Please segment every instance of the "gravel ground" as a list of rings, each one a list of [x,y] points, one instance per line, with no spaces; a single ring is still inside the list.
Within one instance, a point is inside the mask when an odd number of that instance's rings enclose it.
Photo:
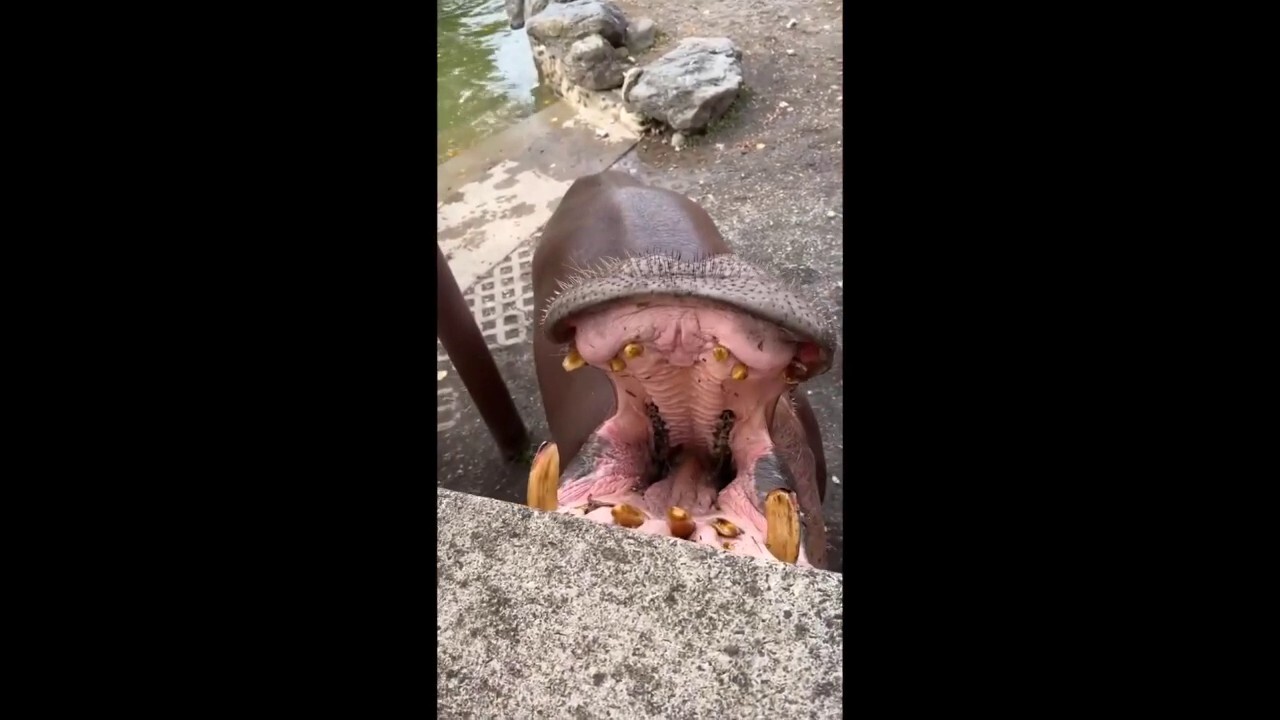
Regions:
[[[810,298],[836,327],[843,328],[843,309],[842,2],[804,2],[648,0],[643,6],[619,1],[629,18],[652,17],[659,29],[659,43],[639,60],[655,59],[682,37],[730,37],[742,50],[746,90],[726,116],[705,135],[693,137],[677,152],[663,135],[644,139],[616,165],[655,185],[683,192],[706,208],[737,253],[806,288]],[[456,427],[439,435],[438,468],[442,486],[522,503],[528,468],[499,462],[481,422],[462,392]],[[828,373],[804,386],[821,424],[830,480],[826,504],[832,570],[843,570],[843,348]],[[547,436],[527,347],[515,346],[494,353],[536,443]]]

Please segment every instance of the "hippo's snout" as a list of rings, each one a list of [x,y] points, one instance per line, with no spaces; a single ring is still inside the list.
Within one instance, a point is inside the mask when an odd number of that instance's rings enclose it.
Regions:
[[[836,348],[836,337],[815,309],[793,289],[735,255],[720,255],[693,261],[662,255],[614,260],[595,269],[582,271],[568,281],[546,309],[544,330],[553,342],[566,343],[573,339],[575,321],[619,302],[632,302],[641,307],[657,305],[682,305],[694,300],[713,304],[774,326],[797,345],[804,348],[805,380],[828,370]]]

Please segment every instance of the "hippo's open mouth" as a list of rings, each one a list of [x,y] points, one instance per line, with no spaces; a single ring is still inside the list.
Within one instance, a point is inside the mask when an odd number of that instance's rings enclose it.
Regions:
[[[590,366],[608,374],[616,395],[616,412],[596,430],[561,474],[555,446],[544,448],[536,458],[529,489],[530,505],[655,534],[673,536],[737,553],[813,565],[825,546],[813,459],[791,402],[789,388],[829,368],[835,342],[816,313],[797,293],[730,254],[692,262],[663,256],[626,259],[580,274],[548,306],[543,328],[554,341],[565,343],[564,370],[572,372]]]

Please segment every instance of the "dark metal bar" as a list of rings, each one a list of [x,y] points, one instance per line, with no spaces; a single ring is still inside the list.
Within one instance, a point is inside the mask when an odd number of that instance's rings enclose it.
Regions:
[[[442,251],[437,242],[437,276],[438,290],[437,305],[438,337],[504,457],[508,461],[519,457],[527,447],[528,435],[510,394]]]

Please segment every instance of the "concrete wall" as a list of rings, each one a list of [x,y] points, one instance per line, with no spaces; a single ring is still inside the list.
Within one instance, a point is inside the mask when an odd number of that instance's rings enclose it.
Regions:
[[[437,502],[438,716],[444,718],[656,717],[675,718],[833,718],[842,717],[843,576],[724,553],[669,538],[652,537],[498,501],[439,489]]]

